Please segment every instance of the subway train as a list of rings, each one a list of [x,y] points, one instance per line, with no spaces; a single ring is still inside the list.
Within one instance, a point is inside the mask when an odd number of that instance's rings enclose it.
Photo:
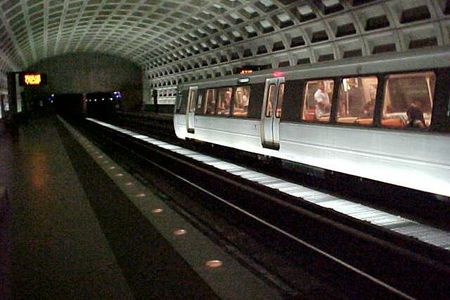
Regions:
[[[200,141],[237,149],[267,157],[273,157],[329,171],[338,172],[389,184],[434,194],[439,198],[450,197],[450,103],[449,98],[450,76],[450,48],[445,47],[399,53],[381,54],[376,56],[353,58],[304,66],[296,66],[275,70],[265,70],[190,83],[179,87],[174,110],[174,128],[178,138]]]

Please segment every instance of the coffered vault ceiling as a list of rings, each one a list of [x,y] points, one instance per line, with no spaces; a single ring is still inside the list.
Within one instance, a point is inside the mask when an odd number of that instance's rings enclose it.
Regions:
[[[13,71],[24,69],[45,58],[72,52],[98,52],[124,57],[140,65],[153,86],[169,86],[186,81],[230,75],[235,68],[244,65],[259,65],[269,68],[306,64],[355,56],[367,56],[390,51],[401,52],[416,48],[448,46],[450,37],[450,0],[395,0],[389,1],[367,0],[141,0],[0,0],[0,72]]]

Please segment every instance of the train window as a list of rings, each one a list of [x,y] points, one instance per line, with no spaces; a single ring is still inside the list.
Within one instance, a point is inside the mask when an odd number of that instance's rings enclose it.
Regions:
[[[205,109],[204,113],[208,115],[212,115],[215,114],[216,100],[216,90],[214,89],[208,89],[207,91],[206,89],[205,102]]]
[[[189,92],[189,97],[188,112],[190,113],[194,113],[195,111],[197,99],[197,89],[190,89]]]
[[[352,77],[343,79],[339,89],[338,112],[336,121],[339,123],[366,125],[373,125],[373,116],[378,80],[376,76],[370,76],[368,77]]]
[[[285,83],[284,90],[283,105],[282,109],[283,109],[282,117],[281,117],[283,121],[297,121],[301,118],[298,111],[298,107],[300,107],[303,99],[298,95],[303,95],[303,92],[305,85],[303,80],[287,80]]]
[[[276,90],[276,85],[272,84],[271,84],[268,89],[268,95],[267,99],[265,113],[266,117],[271,117],[273,114],[272,102],[275,97],[276,97],[276,93],[277,89]]]
[[[331,100],[333,96],[334,81],[331,79],[324,80],[316,80],[308,81],[306,84],[304,96],[304,106],[302,115],[301,119],[305,121],[310,121],[329,122],[330,118]]]
[[[228,88],[219,88],[217,91],[217,105],[216,114],[219,115],[229,115],[230,111],[231,100],[232,94],[232,88],[230,87]]]
[[[240,86],[235,89],[233,105],[233,116],[240,117],[247,117],[250,94],[250,86]]]
[[[396,128],[408,127],[425,128],[430,125],[432,114],[433,99],[436,77],[434,72],[414,72],[416,73],[394,74],[387,76],[383,109],[381,122],[383,126],[387,127]]]
[[[284,97],[284,90],[285,84],[283,83],[281,83],[278,90],[278,96],[276,110],[275,116],[278,118],[281,118],[282,108]]]
[[[265,87],[265,83],[257,83],[251,86],[251,98],[249,98],[249,102],[248,113],[247,117],[250,118],[260,119],[261,117],[261,113],[264,95]]]
[[[181,93],[180,93],[176,96],[175,105],[175,113],[180,113],[180,110],[182,102]],[[88,100],[89,102],[89,99]]]
[[[450,95],[449,95],[447,106],[447,111],[446,115],[447,119],[447,123],[445,124],[447,124],[446,131],[450,131]]]

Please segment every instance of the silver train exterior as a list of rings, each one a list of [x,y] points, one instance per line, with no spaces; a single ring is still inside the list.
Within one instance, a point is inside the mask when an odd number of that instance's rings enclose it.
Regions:
[[[450,126],[449,80],[450,52],[448,48],[380,55],[376,57],[347,59],[338,62],[322,63],[305,67],[288,67],[276,72],[259,71],[248,75],[231,76],[210,80],[205,80],[181,86],[174,113],[174,126],[177,137],[181,139],[191,139],[238,149],[334,171],[443,196],[450,197],[450,134],[448,128],[441,130],[410,130],[386,128],[379,126],[348,126],[344,124],[322,123],[284,120],[275,114],[267,118],[264,112],[267,102],[269,84],[278,84],[295,80],[302,80],[326,78],[341,78],[348,75],[355,76],[409,72],[420,70],[439,70],[446,75],[447,82],[440,89],[446,99],[441,99],[441,118],[446,124],[439,125]],[[260,118],[242,118],[199,115],[195,110],[197,103],[197,90],[239,85],[246,81],[249,86],[256,84],[265,85],[261,109]]]

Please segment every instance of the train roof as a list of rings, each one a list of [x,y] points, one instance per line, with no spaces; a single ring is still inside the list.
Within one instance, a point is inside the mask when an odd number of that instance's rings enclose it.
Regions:
[[[257,71],[247,75],[236,74],[228,76],[222,78],[208,79],[181,85],[180,84],[179,90],[194,86],[201,88],[208,87],[231,86],[241,84],[238,79],[248,78],[250,83],[265,82],[266,78],[279,77],[285,77],[286,80],[322,78],[348,75],[379,74],[394,72],[405,72],[419,70],[425,70],[446,67],[450,67],[450,46],[430,49],[423,49],[399,53],[391,53],[381,54],[376,56],[351,58],[330,62],[324,62],[311,65],[296,66],[267,70]]]

